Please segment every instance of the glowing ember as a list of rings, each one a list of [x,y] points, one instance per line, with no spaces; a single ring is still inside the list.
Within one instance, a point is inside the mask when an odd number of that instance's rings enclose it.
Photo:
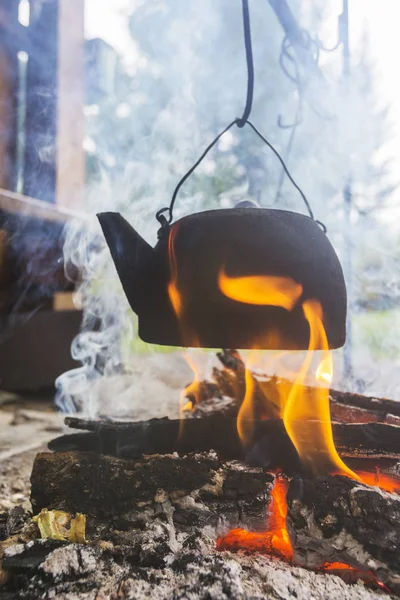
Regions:
[[[359,580],[365,581],[364,583],[378,587],[387,593],[391,592],[384,583],[380,581],[372,571],[368,571],[356,568],[345,563],[337,562],[325,563],[319,570],[340,576],[349,583],[354,583]]]
[[[335,562],[331,563],[325,563],[322,568],[322,569],[326,571],[333,570],[346,570],[357,571],[357,569],[345,563]]]
[[[287,506],[286,495],[288,487],[288,482],[284,479],[280,477],[277,477],[272,493],[271,510],[268,527],[272,534],[272,547],[275,552],[289,560],[292,558],[292,548],[286,526]]]
[[[261,533],[255,533],[242,529],[236,529],[232,530],[226,535],[217,540],[217,549],[235,551],[240,550],[270,554],[283,558],[289,561],[292,559],[292,549],[286,527],[287,503],[286,504],[287,481],[281,477],[277,477],[272,493],[272,498],[270,508],[270,515],[268,521],[268,531]]]
[[[217,549],[221,551],[225,550],[235,552],[239,551],[266,554],[292,562],[293,552],[288,532],[286,527],[287,505],[286,497],[288,482],[278,475],[273,489],[268,522],[268,531],[260,533],[250,532],[243,529],[234,529],[224,536],[219,538],[216,545]],[[377,577],[372,571],[363,570],[352,566],[346,563],[337,562],[327,563],[317,570],[337,575],[349,583],[354,583],[359,580],[363,580],[366,584],[378,587],[389,594],[390,590]],[[363,473],[362,478],[376,477],[372,474]]]
[[[359,471],[358,474],[362,482],[368,485],[374,486],[378,487],[383,490],[392,493],[398,493],[400,486],[399,480],[397,480],[386,475],[380,473],[379,468],[373,473]]]

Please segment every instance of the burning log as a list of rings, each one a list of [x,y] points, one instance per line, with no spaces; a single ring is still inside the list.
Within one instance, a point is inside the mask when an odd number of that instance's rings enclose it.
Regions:
[[[289,474],[300,473],[302,469],[295,449],[286,432],[283,421],[275,420],[256,421],[253,444],[248,451],[244,450],[237,432],[236,419],[220,413],[216,413],[202,419],[188,419],[184,421],[164,419],[153,419],[148,421],[132,423],[93,421],[72,417],[66,418],[66,422],[70,427],[87,431],[61,436],[50,442],[49,449],[56,451],[87,451],[125,458],[137,458],[144,454],[164,454],[175,452],[182,454],[212,450],[225,459],[246,459],[248,463],[271,469],[280,468]],[[333,423],[332,427],[335,444],[341,456],[362,462],[367,470],[374,470],[377,465],[393,468],[400,461],[400,430],[399,426],[382,423],[367,423],[355,424]]]
[[[328,564],[336,566],[336,570],[340,570],[341,566],[348,565],[359,572],[373,572],[380,581],[396,593],[400,593],[400,556],[398,550],[400,543],[400,499],[397,495],[384,492],[376,487],[371,487],[341,476],[328,476],[312,479],[292,480],[287,497],[288,503],[287,526],[293,549],[293,559],[295,563],[313,569],[324,569]]]
[[[38,513],[44,508],[72,513],[82,513],[113,524],[122,519],[133,529],[141,522],[143,527],[149,517],[163,512],[170,518],[177,529],[210,526],[216,531],[226,528],[242,526],[258,530],[264,527],[274,477],[259,468],[250,468],[232,461],[221,464],[214,452],[181,456],[173,455],[154,455],[135,460],[129,460],[85,452],[66,452],[62,453],[41,453],[36,456],[31,478],[31,500],[34,512]]]

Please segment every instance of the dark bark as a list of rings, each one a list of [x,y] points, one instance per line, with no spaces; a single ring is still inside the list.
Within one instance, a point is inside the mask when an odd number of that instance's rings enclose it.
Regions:
[[[342,476],[328,476],[312,479],[296,479],[291,482],[288,492],[288,511],[287,524],[294,552],[294,563],[314,569],[322,567],[327,563],[345,563],[361,571],[371,571],[393,591],[400,592],[400,556],[398,550],[400,546],[400,499],[397,495],[384,492],[377,488],[368,486]]]
[[[297,453],[286,432],[283,421],[279,420],[258,421],[254,423],[253,444],[244,450],[239,438],[235,419],[221,413],[216,413],[204,418],[184,420],[182,431],[178,420],[158,419],[143,422],[127,423],[92,421],[71,417],[67,418],[66,422],[70,427],[88,431],[58,437],[49,444],[49,449],[57,451],[70,451],[79,450],[126,458],[137,458],[144,454],[177,452],[181,454],[204,451],[212,449],[223,459],[245,460],[248,464],[270,469],[280,468],[289,475],[298,474],[305,468],[300,465]],[[377,466],[394,467],[400,459],[400,430],[398,426],[381,423],[351,424],[333,423],[332,427],[335,443],[340,455],[346,458],[364,462],[364,467],[358,464],[358,468],[373,469]]]
[[[273,476],[259,468],[249,468],[234,462],[220,463],[215,453],[206,453],[179,457],[175,455],[155,455],[136,460],[129,460],[85,452],[66,452],[62,453],[41,453],[36,456],[31,478],[31,500],[34,512],[38,513],[43,508],[64,510],[71,513],[81,512],[107,522],[123,519],[134,524],[141,522],[145,524],[150,515],[156,515],[169,507],[175,527],[181,529],[210,525],[217,530],[226,525],[230,528],[240,526],[258,530],[265,527],[267,509],[270,499]]]

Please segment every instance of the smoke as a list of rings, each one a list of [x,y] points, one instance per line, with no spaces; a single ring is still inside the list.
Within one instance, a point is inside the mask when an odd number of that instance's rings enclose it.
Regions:
[[[120,211],[149,243],[155,244],[157,231],[156,210],[168,205],[175,185],[214,137],[244,109],[246,77],[240,2],[218,1],[155,0],[151,2],[132,2],[132,12],[124,15],[124,36],[130,33],[129,51],[135,46],[137,54],[134,62],[131,55],[114,59],[113,84],[105,90],[90,94],[92,106],[87,108],[88,191],[86,204],[89,215],[104,210]],[[356,314],[361,308],[362,287],[380,271],[376,264],[370,277],[366,276],[366,247],[373,248],[371,231],[377,244],[376,254],[385,256],[381,235],[382,219],[361,215],[381,200],[389,183],[383,185],[383,174],[376,159],[376,145],[385,145],[385,118],[376,111],[370,67],[361,61],[349,93],[338,82],[338,53],[324,57],[324,84],[308,74],[302,90],[303,116],[290,146],[291,130],[278,127],[278,116],[291,123],[298,107],[299,91],[279,66],[283,33],[268,2],[252,2],[251,11],[256,84],[252,120],[283,155],[297,182],[304,188],[317,218],[327,223],[329,235],[343,261],[346,257],[345,236],[351,227],[352,271],[346,274],[353,290],[351,310]],[[141,418],[178,414],[179,390],[191,380],[191,373],[179,352],[148,347],[137,338],[137,323],[128,306],[95,217],[89,223],[68,225],[64,250],[68,273],[74,267],[82,274],[77,296],[85,314],[82,329],[72,346],[72,355],[83,365],[57,379],[57,404],[65,411],[81,410],[92,416]],[[264,206],[304,211],[298,192],[285,179],[277,201],[282,171],[275,158],[247,128],[228,133],[180,191],[174,218],[199,210],[232,206],[239,200],[250,198]],[[365,392],[396,393],[378,373],[383,364],[392,375],[396,365],[388,351],[376,361],[365,325],[356,320],[352,350],[355,378],[347,382],[341,375],[343,356],[336,352],[336,385],[349,388],[362,384]],[[349,175],[350,163],[355,197],[350,223],[345,223],[342,192]],[[325,3],[317,3],[320,9],[306,13],[311,33],[326,31]],[[395,254],[387,237],[390,258],[382,261],[391,274],[390,290],[398,270]],[[207,374],[213,361],[208,352],[196,352],[203,376]],[[301,0],[292,0],[291,7],[300,22],[303,17]],[[382,293],[382,276],[377,279],[378,295]],[[367,289],[365,298],[372,304],[371,293]]]

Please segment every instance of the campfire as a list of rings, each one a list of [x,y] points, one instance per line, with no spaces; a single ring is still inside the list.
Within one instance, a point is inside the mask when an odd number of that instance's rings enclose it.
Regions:
[[[2,577],[9,594],[26,587],[28,598],[96,589],[96,600],[111,598],[116,589],[121,598],[155,596],[209,598],[208,589],[215,589],[215,597],[249,598],[246,589],[261,594],[275,572],[281,573],[271,590],[278,590],[284,577],[299,577],[301,594],[306,599],[308,585],[329,588],[330,598],[346,593],[350,599],[362,582],[364,598],[374,598],[377,592],[400,595],[400,565],[398,554],[400,539],[400,478],[397,473],[400,457],[399,406],[396,402],[331,391],[333,362],[322,301],[308,295],[300,281],[282,275],[231,275],[227,265],[221,263],[215,277],[218,292],[228,301],[253,308],[264,307],[284,316],[266,331],[260,331],[246,351],[223,350],[210,379],[203,379],[193,353],[185,353],[194,378],[180,394],[180,419],[161,418],[135,422],[68,416],[65,423],[77,432],[62,435],[48,444],[51,451],[37,454],[31,475],[31,500],[34,516],[11,512],[4,525],[8,537],[2,544]],[[167,247],[170,276],[165,285],[179,336],[189,346],[202,346],[201,331],[194,327],[189,304],[181,286],[180,265],[175,249],[180,229],[170,230]],[[300,349],[280,324],[287,323],[295,310],[297,323],[305,322],[308,332],[308,350]]]
[[[290,173],[284,159],[250,119],[253,99],[254,73],[248,0],[241,0],[247,72],[247,93],[243,114],[224,126],[177,184],[168,206],[157,210],[158,239],[154,248],[117,212],[98,213],[100,227],[93,243],[67,243],[85,254],[110,253],[126,298],[138,321],[138,335],[143,342],[181,348],[194,377],[176,398],[180,418],[163,417],[144,420],[113,420],[107,410],[91,415],[72,411],[89,403],[84,396],[111,373],[116,380],[126,374],[122,351],[122,331],[88,341],[102,350],[82,355],[87,373],[75,369],[62,405],[69,408],[64,431],[35,456],[31,476],[31,513],[19,505],[0,515],[0,597],[124,600],[147,598],[217,600],[263,598],[335,598],[372,600],[389,595],[400,597],[400,403],[332,390],[334,371],[333,352],[346,342],[347,292],[342,268],[324,224],[316,219],[309,201]],[[174,209],[180,188],[224,135],[235,127],[256,135],[270,150],[303,201],[308,216],[276,208],[263,208],[248,198],[227,208],[196,213],[174,220]],[[95,295],[105,279],[92,277],[90,268],[82,273],[85,326],[102,329],[103,311],[85,306],[86,296]],[[307,71],[307,52],[318,53],[324,46],[299,28],[296,36],[301,68]],[[218,350],[212,374],[204,375],[196,359],[196,350]],[[290,11],[270,1],[284,28],[294,22]],[[294,125],[278,126],[295,131],[303,109],[303,82],[298,82],[299,107]],[[344,192],[349,226],[351,219],[351,171]],[[281,59],[297,63],[290,53],[290,35],[283,40]],[[112,405],[114,388],[109,387],[105,406]],[[59,389],[68,379],[68,372],[57,379]],[[171,172],[180,172],[182,153]],[[108,307],[110,324],[119,319]],[[340,28],[348,18],[346,2]],[[74,358],[79,354],[79,340],[73,347]],[[134,162],[140,165],[138,150]]]
[[[298,372],[296,381],[261,373],[254,354],[249,352],[245,363],[237,351],[224,351],[218,354],[220,364],[210,380],[203,380],[193,361],[194,379],[182,393],[181,419],[154,419],[137,423],[67,417],[66,422],[75,431],[55,439],[48,445],[51,451],[38,454],[33,467],[31,501],[35,517],[14,537],[20,542],[4,549],[3,567],[9,578],[8,589],[30,583],[33,593],[66,592],[78,589],[98,589],[96,599],[107,598],[116,585],[122,598],[141,597],[146,593],[168,598],[179,591],[203,598],[211,588],[235,598],[248,589],[261,593],[265,586],[294,585],[300,598],[306,598],[307,590],[321,586],[331,596],[358,597],[362,581],[364,598],[376,598],[376,592],[400,594],[398,552],[400,499],[396,493],[400,486],[396,471],[400,454],[400,438],[396,418],[400,418],[398,403],[334,391],[321,384],[321,371],[328,363],[325,352],[312,372],[317,379],[313,387],[303,378],[305,369]],[[325,411],[334,415],[333,423],[319,421],[317,415],[302,424],[296,412],[296,419],[287,421],[278,408],[294,386],[299,402],[316,397],[326,402]],[[317,462],[307,436],[316,431]],[[308,353],[301,364],[312,364]],[[295,424],[288,432],[285,423]]]
[[[400,482],[393,477],[381,477],[378,464],[375,472],[354,471],[340,457],[334,443],[330,411],[329,386],[333,377],[333,361],[323,321],[323,311],[320,301],[307,298],[300,305],[309,329],[309,348],[297,371],[287,373],[283,379],[256,376],[254,369],[260,361],[260,348],[290,348],[289,340],[284,340],[278,328],[273,328],[265,334],[266,340],[254,340],[254,348],[249,352],[244,373],[244,384],[234,392],[238,400],[237,431],[245,450],[251,455],[255,444],[254,431],[257,422],[274,418],[282,419],[285,430],[297,453],[299,474],[312,482],[324,478],[325,486],[329,491],[329,476],[338,478],[331,484],[334,489],[339,479],[346,486],[346,478],[354,482],[374,485],[391,493],[400,487]],[[264,532],[252,532],[242,529],[234,529],[218,539],[217,546],[220,550],[243,550],[253,552],[266,552],[296,563],[338,573],[344,573],[347,579],[349,572],[382,587],[386,587],[369,567],[376,567],[374,560],[361,563],[355,555],[349,558],[346,546],[342,550],[342,558],[347,557],[349,561],[341,560],[329,561],[329,557],[335,554],[335,544],[326,552],[310,552],[298,542],[296,528],[292,526],[291,536],[287,527],[288,514],[288,499],[289,481],[278,470],[273,488]],[[303,289],[301,284],[288,277],[270,276],[229,277],[222,268],[218,277],[219,288],[226,297],[243,304],[275,306],[291,312],[302,297]],[[185,298],[180,295],[173,238],[171,233],[169,249],[172,278],[168,288],[170,299],[183,331],[182,338],[196,340],[185,328]],[[294,356],[292,351],[278,351],[264,359],[265,372],[284,372],[284,365]],[[189,405],[181,403],[183,410],[195,410],[199,403],[201,384],[195,367],[188,361],[194,372],[194,381],[187,389],[187,393],[192,399]],[[314,503],[317,498],[316,492],[309,510],[314,520]],[[296,510],[298,501],[294,496],[289,508]],[[319,485],[311,482],[310,489]],[[309,523],[305,530],[312,529]],[[277,466],[282,470],[283,463]],[[260,456],[261,464],[265,458]]]
[[[354,482],[374,485],[391,493],[400,487],[400,481],[392,477],[381,477],[378,464],[375,472],[353,471],[340,457],[334,443],[330,413],[329,387],[333,376],[333,362],[323,323],[321,303],[313,300],[305,300],[301,306],[310,330],[309,348],[297,373],[288,373],[285,379],[258,378],[251,367],[259,362],[257,345],[248,355],[244,378],[244,396],[240,399],[237,420],[237,431],[244,447],[250,454],[254,444],[254,428],[257,421],[278,418],[282,419],[285,430],[297,452],[300,464],[299,472],[308,478],[310,489],[315,495],[307,509],[311,518],[315,521],[314,504],[318,500],[318,481],[323,479],[327,494],[330,488],[330,480],[334,489],[339,479],[347,487],[346,478]],[[327,552],[309,551],[301,536],[310,536],[311,524],[304,525],[302,534],[291,524],[291,536],[288,530],[288,490],[291,489],[290,518],[297,510],[297,517],[305,521],[304,506],[300,508],[302,500],[296,499],[292,484],[277,471],[273,488],[264,532],[250,532],[244,529],[234,529],[218,539],[217,548],[221,550],[239,550],[268,553],[304,565],[341,574],[348,578],[350,572],[357,578],[372,582],[385,589],[385,584],[378,579],[374,560],[360,562],[357,553],[349,554],[346,546],[336,554],[343,559],[332,561],[328,559],[337,552],[334,541]],[[227,296],[238,302],[276,306],[291,311],[303,293],[302,286],[289,278],[269,276],[255,276],[230,278],[221,270],[219,277],[220,290]],[[279,351],[266,359],[267,370],[274,368],[282,373],[282,366],[292,353]],[[175,282],[170,287],[170,296],[179,319],[183,324],[182,311],[183,301],[179,296],[178,287]],[[194,368],[195,379],[186,392],[192,396],[191,409],[195,410],[198,403],[200,383]],[[277,330],[267,333],[274,347],[288,346],[280,338]],[[337,476],[337,481],[331,480],[327,476]],[[323,348],[315,358],[317,348]],[[311,382],[310,387],[305,385],[306,381]],[[325,550],[330,544],[325,542]]]

